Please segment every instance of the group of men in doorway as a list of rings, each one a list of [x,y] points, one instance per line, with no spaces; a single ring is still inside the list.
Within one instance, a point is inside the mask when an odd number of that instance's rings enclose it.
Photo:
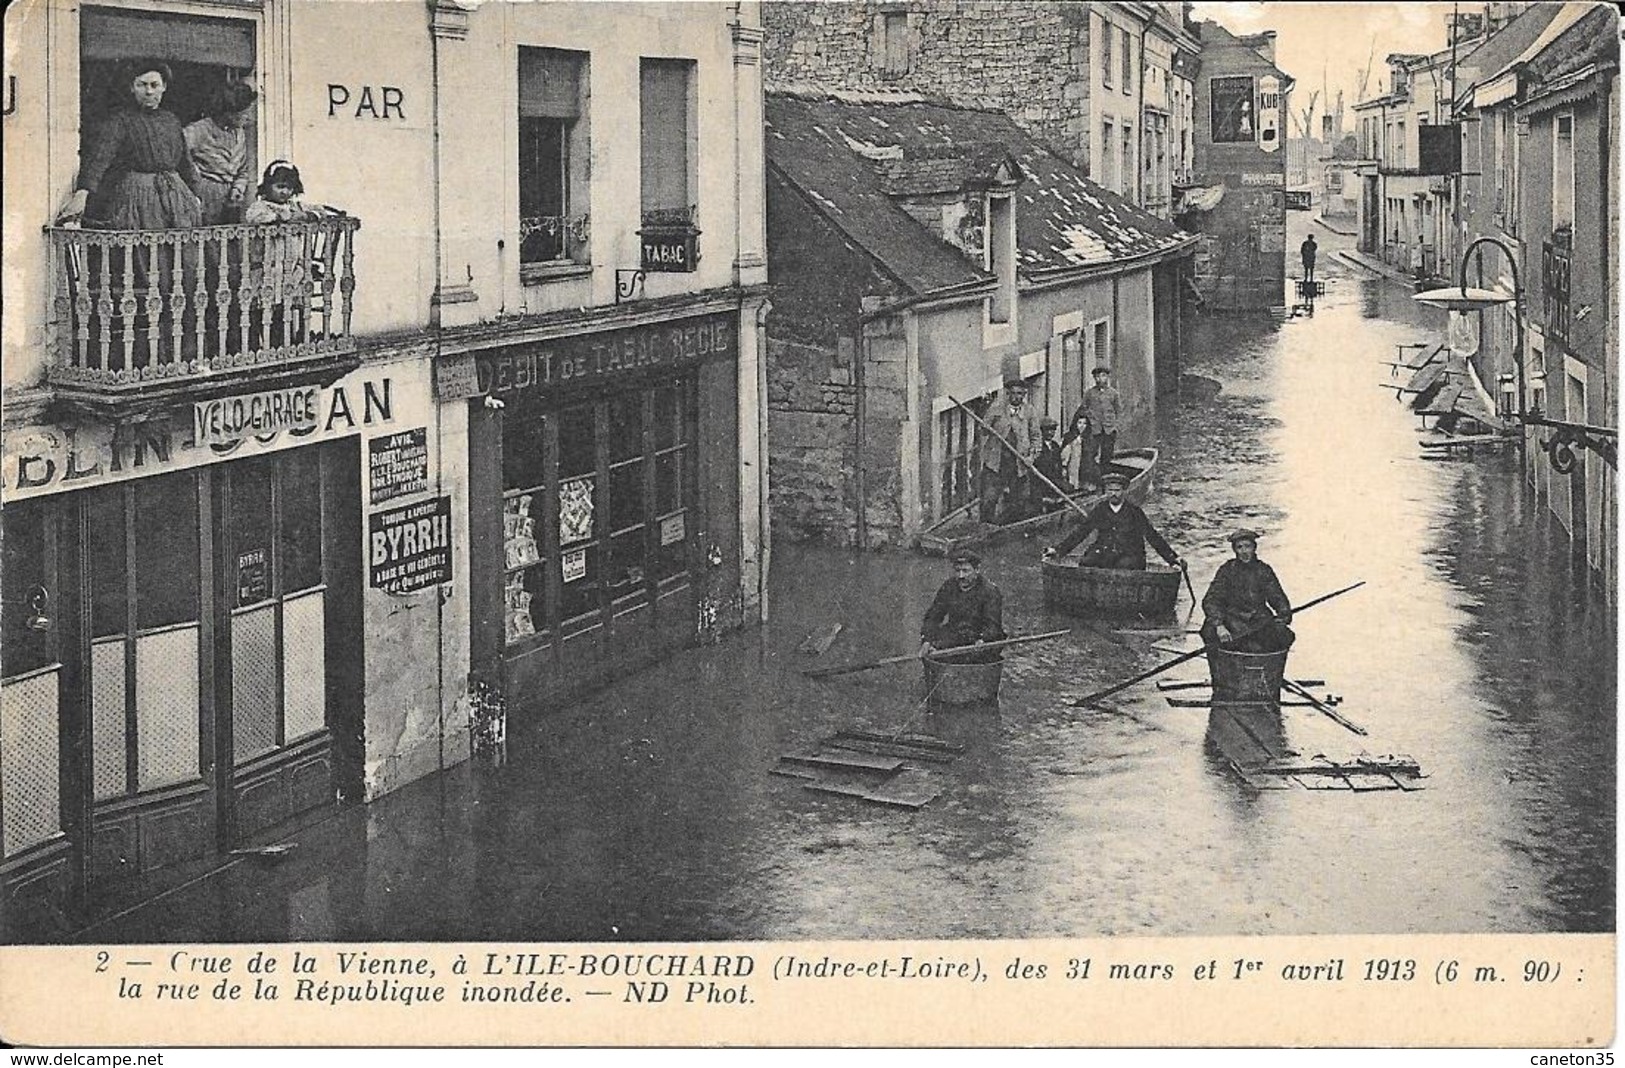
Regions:
[[[1027,384],[1015,379],[1005,384],[1005,402],[986,422],[992,432],[983,436],[978,453],[978,486],[980,517],[984,523],[1008,523],[1064,505],[1063,495],[1100,489],[1108,476],[1123,415],[1123,395],[1110,383],[1110,369],[1099,365],[1092,371],[1093,385],[1086,390],[1059,440],[1057,420],[1047,416],[1040,418],[1028,401]],[[1075,442],[1079,443],[1076,478],[1071,478],[1065,451]]]

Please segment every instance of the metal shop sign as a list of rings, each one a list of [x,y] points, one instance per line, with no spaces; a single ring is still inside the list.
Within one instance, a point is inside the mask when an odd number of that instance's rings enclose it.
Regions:
[[[1241,186],[1285,186],[1285,174],[1278,172],[1245,172],[1240,175]]]
[[[194,444],[204,446],[286,431],[310,430],[318,424],[320,389],[312,385],[216,399],[194,403]]]
[[[478,355],[479,392],[500,396],[591,383],[660,368],[686,366],[736,354],[737,315],[725,313],[636,327],[571,336]]]
[[[642,267],[645,272],[691,272],[697,269],[697,237],[694,231],[676,231],[668,232],[646,231],[641,234]]]
[[[452,576],[450,496],[442,496],[434,499],[369,515],[369,586],[395,593],[406,593],[449,582]]]
[[[426,428],[416,428],[370,439],[368,453],[370,503],[375,505],[398,497],[424,492],[428,487],[428,453]]]

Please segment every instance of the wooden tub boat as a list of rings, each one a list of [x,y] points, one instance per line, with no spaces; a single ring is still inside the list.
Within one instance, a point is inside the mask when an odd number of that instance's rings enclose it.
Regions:
[[[1144,570],[1107,569],[1082,566],[1072,557],[1042,561],[1043,598],[1047,607],[1078,615],[1161,617],[1174,613],[1182,578],[1180,569],[1158,564],[1150,565]]]
[[[914,547],[925,556],[945,557],[958,547],[981,547],[1050,532],[1077,518],[1077,512],[1064,505],[1057,510],[1005,524],[982,524],[973,505],[952,513],[944,520],[918,535]],[[1130,479],[1124,495],[1136,504],[1143,504],[1151,488],[1159,451],[1154,447],[1117,452],[1109,467]],[[1086,511],[1107,499],[1103,492],[1073,497]]]
[[[928,657],[923,661],[927,705],[954,706],[996,703],[1002,678],[1003,660],[980,663],[954,663]]]
[[[1249,702],[1279,704],[1289,650],[1267,653],[1244,653],[1210,648],[1206,656],[1209,666],[1213,701],[1218,702]]]

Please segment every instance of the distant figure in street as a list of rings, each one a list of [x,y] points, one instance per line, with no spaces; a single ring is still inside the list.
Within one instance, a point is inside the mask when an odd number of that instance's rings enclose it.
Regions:
[[[1011,452],[1011,448],[1030,461],[1035,455],[1039,438],[1039,431],[1036,414],[1026,406],[1026,385],[1019,381],[1011,381],[1004,387],[1008,405],[987,420],[993,432],[984,437],[980,446],[980,469],[978,483],[981,522],[998,523],[1001,517],[1021,516],[1026,496],[1026,468]]]
[[[1423,237],[1419,234],[1411,253],[1411,269],[1418,279],[1425,277],[1426,249]]]
[[[1002,624],[1002,595],[998,588],[981,575],[981,556],[971,548],[954,550],[950,558],[954,575],[940,587],[922,620],[920,656],[925,657],[937,650],[997,641],[1006,637]],[[980,663],[996,661],[1002,657],[998,649],[982,652],[972,652],[945,659],[949,663]]]
[[[1229,536],[1235,558],[1221,565],[1202,600],[1205,619],[1200,632],[1206,645],[1236,652],[1267,653],[1284,651],[1292,646],[1295,636],[1288,626],[1292,617],[1291,604],[1272,568],[1256,557],[1258,534],[1252,530],[1241,529]]]
[[[1045,479],[1054,484],[1054,488],[1040,483],[1033,488],[1041,500],[1041,511],[1051,511],[1063,504],[1062,499],[1056,493],[1057,489],[1069,496],[1073,490],[1066,478],[1062,444],[1055,438],[1059,423],[1047,415],[1039,423],[1041,438],[1034,467]]]
[[[1181,559],[1138,506],[1124,499],[1129,478],[1119,472],[1109,472],[1104,478],[1108,501],[1098,505],[1057,544],[1044,550],[1043,559],[1063,557],[1093,533],[1097,535],[1096,540],[1083,554],[1079,562],[1086,567],[1126,570],[1145,570],[1147,541],[1169,565],[1181,566]]]
[[[1309,234],[1301,245],[1300,250],[1305,281],[1310,282],[1314,280],[1315,267],[1318,249],[1314,234]]]
[[[1080,482],[1092,487],[1098,486],[1114,455],[1116,437],[1122,414],[1122,396],[1109,382],[1110,370],[1104,366],[1097,366],[1093,371],[1094,385],[1084,392],[1081,405],[1074,415],[1067,437],[1063,439],[1063,446],[1080,434],[1086,434],[1083,459],[1080,465]]]

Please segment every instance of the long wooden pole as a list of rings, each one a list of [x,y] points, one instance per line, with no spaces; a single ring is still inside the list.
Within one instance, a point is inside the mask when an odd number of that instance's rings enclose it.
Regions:
[[[1202,647],[1182,655],[1106,689],[1070,700],[1069,704],[1075,707],[1086,706],[1102,698],[1109,696],[1179,665],[1207,654],[1205,643]],[[1362,581],[1321,596],[1292,609],[1294,615],[1301,613],[1317,605],[1360,587],[1366,583]],[[1233,636],[1232,641],[1236,641],[1262,631],[1276,623],[1273,619]]]
[[[1088,518],[1088,513],[1080,504],[1045,476],[1016,448],[970,408],[950,395],[950,401],[964,411],[981,427],[997,440],[1028,470],[1059,496],[1082,517]]]
[[[986,651],[1046,640],[1069,634],[1071,630],[1059,630],[1045,633],[1017,637],[932,651],[931,657],[943,657],[978,651]],[[807,677],[825,677],[858,672],[874,668],[921,659],[921,654],[917,652],[912,654],[903,654],[854,665],[804,670],[802,674]]]
[[[1365,729],[1342,715],[1320,700],[1304,687],[1290,679],[1282,679],[1282,688],[1305,699],[1307,703],[1353,733],[1364,736],[1368,733]]]

